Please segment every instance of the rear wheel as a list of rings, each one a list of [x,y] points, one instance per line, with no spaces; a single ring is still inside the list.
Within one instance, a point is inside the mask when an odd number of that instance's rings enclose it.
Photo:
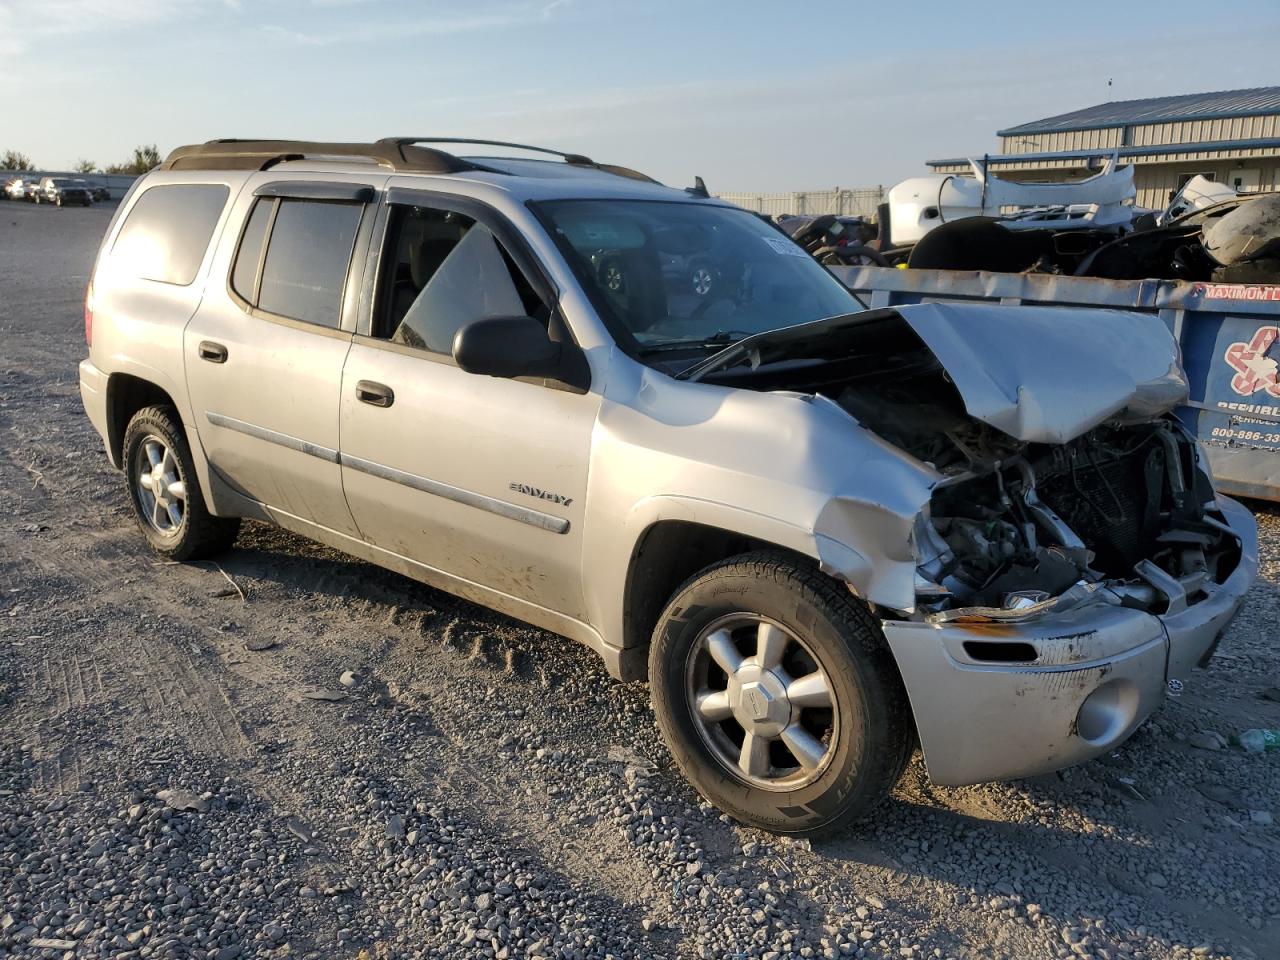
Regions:
[[[757,553],[727,560],[703,570],[679,590],[660,619],[650,651],[651,692],[657,721],[681,770],[707,800],[745,823],[785,834],[813,834],[833,830],[872,811],[901,775],[915,743],[905,692],[879,627],[867,608],[815,567],[781,553]]]
[[[124,440],[124,463],[130,498],[138,524],[154,550],[163,556],[181,561],[207,558],[229,548],[238,534],[239,518],[223,518],[209,514],[196,474],[188,445],[176,411],[169,407],[153,406],[141,409],[129,423]]]

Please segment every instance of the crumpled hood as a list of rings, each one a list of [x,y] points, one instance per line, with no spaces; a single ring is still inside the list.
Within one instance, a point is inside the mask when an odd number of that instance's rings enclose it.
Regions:
[[[1149,420],[1184,402],[1189,394],[1175,340],[1157,315],[1105,309],[964,303],[925,303],[890,309],[878,309],[782,328],[743,339],[678,375],[693,382],[742,363],[757,365],[793,359],[850,354],[874,355],[878,343],[892,339],[894,327],[905,322],[944,369],[960,395],[967,414],[1023,442],[1064,443],[1103,423]]]
[[[1184,402],[1189,389],[1178,360],[1177,343],[1157,315],[1127,311],[1057,307],[933,303],[900,307],[898,311],[948,372],[970,415],[1024,442],[1063,443],[1109,420],[1148,420]]]

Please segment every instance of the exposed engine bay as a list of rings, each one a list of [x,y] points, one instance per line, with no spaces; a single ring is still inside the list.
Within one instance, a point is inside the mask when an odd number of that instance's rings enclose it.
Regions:
[[[727,385],[818,394],[835,402],[866,429],[940,473],[928,510],[917,521],[912,540],[917,558],[917,612],[946,619],[950,610],[1000,617],[1051,602],[1068,591],[1105,585],[1122,604],[1157,614],[1201,598],[1204,586],[1225,580],[1239,561],[1239,543],[1215,508],[1213,487],[1199,460],[1195,441],[1171,414],[1113,416],[1060,443],[1023,441],[971,415],[952,375],[914,330],[890,313],[860,326],[840,326],[821,338],[769,341],[743,351],[743,363],[704,368],[698,378]],[[1081,392],[1090,390],[1088,371],[1073,374]],[[1063,368],[1071,369],[1072,359],[1062,355]]]
[[[957,448],[964,459],[960,471],[937,487],[928,518],[916,530],[922,608],[934,612],[956,607],[987,607],[1015,610],[1055,598],[1078,583],[1106,582],[1128,605],[1156,613],[1166,612],[1170,591],[1194,603],[1206,582],[1221,582],[1234,568],[1238,555],[1235,538],[1206,504],[1212,504],[1213,490],[1196,460],[1195,444],[1175,421],[1166,420],[1133,426],[1101,427],[1063,446],[1029,445],[993,457],[990,444],[984,451],[959,438]]]

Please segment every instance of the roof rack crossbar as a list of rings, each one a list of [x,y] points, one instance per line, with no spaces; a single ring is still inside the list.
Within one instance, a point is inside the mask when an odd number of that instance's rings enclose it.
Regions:
[[[503,141],[483,139],[426,137],[387,137],[378,142],[397,145],[440,144],[489,146],[517,149],[560,157],[570,165],[588,167],[617,176],[649,183],[659,183],[655,179],[634,169],[615,164],[599,163],[584,155],[565,152],[549,148]]]
[[[583,155],[561,151],[549,148],[496,140],[460,138],[422,137],[389,137],[381,139],[379,143],[399,145],[434,144],[448,144],[490,146],[517,149],[560,157],[570,164],[597,167],[595,162]]]

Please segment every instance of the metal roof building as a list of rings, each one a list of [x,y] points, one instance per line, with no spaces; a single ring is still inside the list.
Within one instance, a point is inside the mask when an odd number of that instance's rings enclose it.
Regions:
[[[1105,156],[1118,151],[1122,162],[1134,164],[1139,205],[1158,209],[1188,179],[1198,173],[1247,191],[1280,189],[1280,86],[1109,102],[997,131],[998,151],[986,157],[992,172],[1013,180],[1053,182],[1080,178],[1096,171]],[[928,162],[934,173],[970,173],[968,158],[951,158]]]

